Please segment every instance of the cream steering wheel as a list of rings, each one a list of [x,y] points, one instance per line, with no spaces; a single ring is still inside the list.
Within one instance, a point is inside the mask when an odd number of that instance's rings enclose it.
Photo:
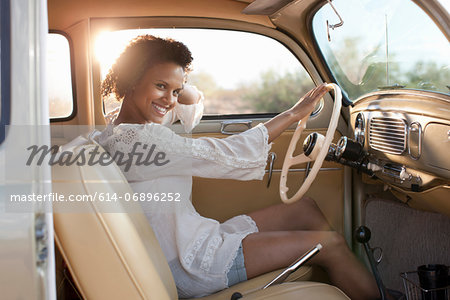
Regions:
[[[319,135],[314,148],[308,156],[303,153],[297,156],[293,157],[293,154],[296,148],[297,143],[302,133],[306,126],[307,121],[311,112],[307,113],[306,117],[299,121],[288,148],[283,164],[280,182],[280,197],[284,203],[292,203],[301,199],[301,198],[309,188],[321,167],[326,156],[334,135],[338,122],[341,107],[342,95],[339,86],[335,84],[326,84],[327,91],[334,90],[334,106],[328,129],[325,137]],[[315,162],[309,173],[301,186],[294,196],[290,198],[287,197],[287,193],[289,189],[286,185],[288,172],[291,166],[314,161]]]

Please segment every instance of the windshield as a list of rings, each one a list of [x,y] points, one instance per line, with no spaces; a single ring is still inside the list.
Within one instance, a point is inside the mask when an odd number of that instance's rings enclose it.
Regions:
[[[367,93],[383,89],[404,88],[434,91],[448,94],[450,90],[450,47],[449,42],[432,20],[415,4],[409,0],[336,0],[332,2],[344,22],[343,26],[329,29],[329,41],[327,31],[327,20],[330,26],[339,22],[339,18],[329,4],[324,6],[316,13],[313,19],[313,29],[316,40],[329,67],[337,82],[345,92],[349,100],[353,101]]]

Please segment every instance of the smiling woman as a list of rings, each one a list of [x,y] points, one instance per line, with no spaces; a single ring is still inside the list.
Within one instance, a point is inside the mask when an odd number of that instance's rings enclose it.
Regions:
[[[192,59],[190,51],[181,43],[168,39],[157,38],[149,35],[144,35],[133,40],[113,65],[102,84],[103,97],[113,93],[118,100],[123,102],[120,112],[114,124],[127,123],[136,123],[143,124],[147,122],[162,123],[165,114],[174,108],[185,81],[185,74],[189,69]]]

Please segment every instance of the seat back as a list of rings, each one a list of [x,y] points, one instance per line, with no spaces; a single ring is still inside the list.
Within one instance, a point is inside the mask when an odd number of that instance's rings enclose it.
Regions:
[[[77,197],[90,197],[94,201],[54,202],[54,216],[55,240],[79,290],[85,299],[177,299],[177,292],[171,272],[157,240],[149,224],[138,203],[123,201],[134,193],[115,162],[108,165],[89,165],[87,163],[80,166],[76,164],[65,166],[56,165],[52,167],[52,180],[53,192],[63,196],[67,199]],[[78,153],[83,149],[86,154],[98,147],[95,161],[105,152],[100,146],[92,144],[75,147],[74,153]]]

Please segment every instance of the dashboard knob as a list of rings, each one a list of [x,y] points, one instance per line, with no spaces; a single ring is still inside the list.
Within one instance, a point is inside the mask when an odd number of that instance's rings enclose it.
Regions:
[[[362,156],[363,148],[360,144],[352,140],[347,138],[346,136],[342,136],[339,140],[337,144],[335,155],[338,159],[342,158],[353,161],[357,161],[360,160],[361,156]]]
[[[305,140],[304,139],[303,147],[303,151],[306,156],[309,156],[312,152],[315,146],[317,141],[318,133],[316,132],[309,134]]]
[[[339,140],[337,144],[335,155],[337,158],[341,158],[346,150],[347,145],[348,141],[348,139],[346,136],[342,136]]]
[[[360,243],[366,243],[370,240],[371,236],[371,232],[369,228],[365,226],[361,226],[357,228],[355,232],[355,239]]]

